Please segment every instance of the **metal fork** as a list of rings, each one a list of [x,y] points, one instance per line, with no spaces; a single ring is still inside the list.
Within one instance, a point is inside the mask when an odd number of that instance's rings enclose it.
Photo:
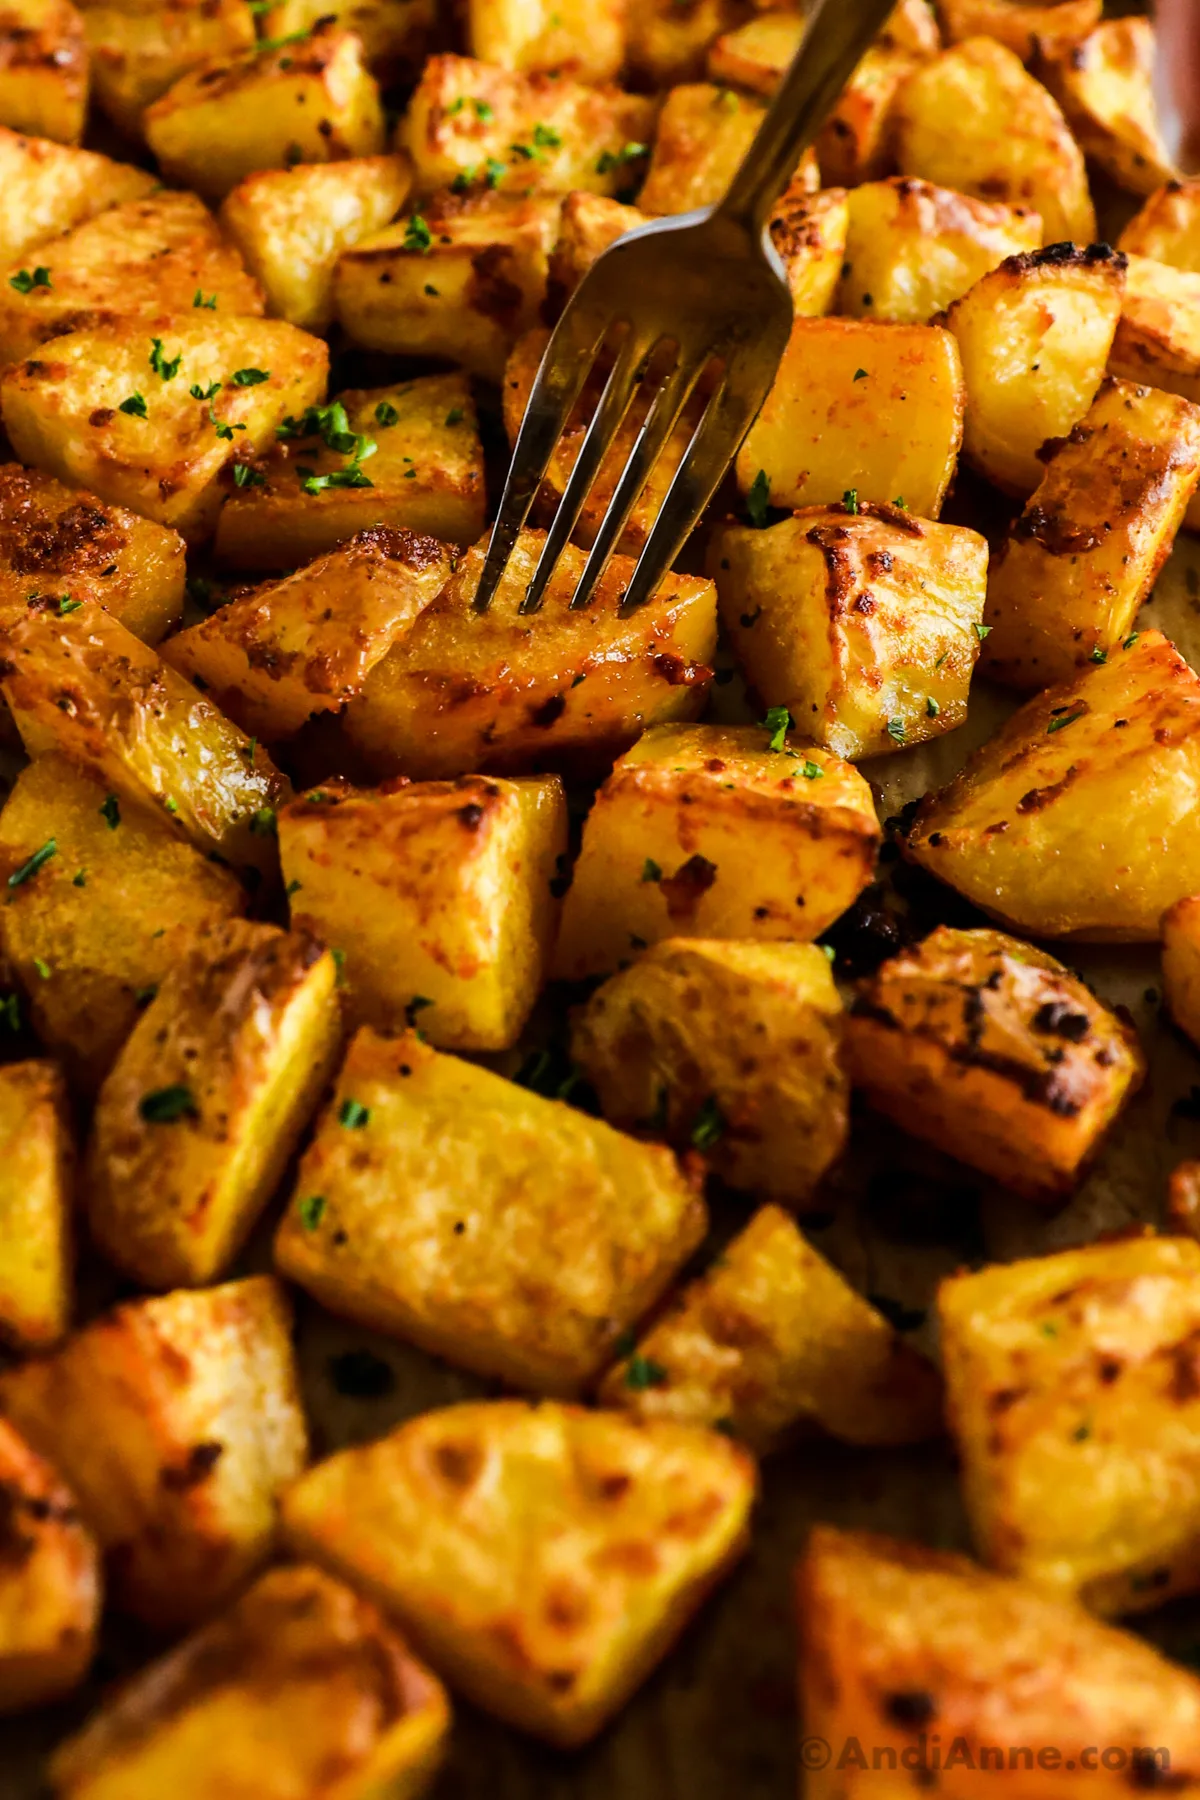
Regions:
[[[704,372],[716,359],[720,372],[636,564],[620,610],[624,617],[649,599],[692,531],[766,398],[789,337],[794,313],[785,271],[766,230],[770,208],[831,110],[851,73],[892,9],[895,0],[818,0],[797,53],[724,199],[713,207],[652,222],[619,239],[596,261],[568,303],[546,348],[522,421],[473,607],[486,612],[547,470],[551,455],[604,343],[623,327],[613,363],[519,610],[530,614],[541,606],[547,583],[650,363],[661,377],[576,586],[571,608],[586,607],[649,475]]]

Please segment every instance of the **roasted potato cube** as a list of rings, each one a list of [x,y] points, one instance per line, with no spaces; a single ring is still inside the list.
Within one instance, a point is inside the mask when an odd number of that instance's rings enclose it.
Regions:
[[[209,935],[167,976],[130,1035],[100,1090],[91,1128],[84,1182],[90,1235],[108,1259],[148,1289],[206,1285],[225,1273],[275,1188],[335,1066],[342,1035],[334,958],[308,934],[238,920]]]
[[[898,0],[877,40],[894,48],[905,50],[923,59],[936,55],[942,47],[942,36],[937,17],[929,0]]]
[[[0,465],[0,609],[24,606],[32,590],[50,593],[95,600],[145,643],[154,644],[182,617],[185,586],[185,546],[180,534],[37,471],[11,463]]]
[[[532,5],[523,0],[467,0],[467,35],[470,54],[484,64],[525,73],[561,71],[584,83],[602,83],[619,77],[625,57],[627,0],[601,0],[598,5],[585,0],[535,0]]]
[[[287,1533],[293,1546],[364,1584],[405,1626],[434,1663],[472,1700],[524,1729],[568,1747],[587,1741],[615,1714],[669,1648],[701,1601],[746,1547],[756,1476],[749,1454],[719,1434],[664,1422],[642,1425],[620,1415],[555,1404],[504,1400],[451,1406],[411,1420],[379,1442],[331,1457],[292,1489],[284,1502]]]
[[[99,1558],[92,1536],[79,1517],[74,1498],[51,1466],[28,1446],[11,1426],[0,1418],[0,1504],[3,1510],[0,1564],[0,1714],[20,1711],[59,1698],[81,1682],[92,1660],[100,1608]]]
[[[708,565],[717,583],[720,615],[750,684],[766,707],[785,707],[803,735],[848,759],[888,753],[938,735],[963,723],[986,594],[988,547],[975,531],[923,521],[895,508],[807,508],[765,530],[734,525],[717,528],[710,541]]]
[[[917,59],[904,52],[878,44],[867,50],[817,137],[815,148],[824,181],[850,187],[886,174],[894,168],[896,102],[902,87],[920,65]]]
[[[894,105],[896,153],[901,172],[990,200],[1030,206],[1041,215],[1047,244],[1070,240],[1086,246],[1096,237],[1096,219],[1089,192],[1083,155],[1053,97],[1025,71],[1017,55],[989,37],[973,37],[918,68],[901,90]]]
[[[180,531],[190,543],[210,537],[224,496],[220,474],[235,459],[249,459],[273,442],[279,422],[324,398],[329,353],[322,342],[283,322],[217,316],[199,309],[165,322],[157,353],[149,322],[133,322],[106,330],[77,332],[55,339],[49,355],[10,366],[0,379],[3,422],[19,459]]]
[[[619,555],[610,561],[586,610],[571,610],[570,603],[586,558],[570,544],[561,553],[538,615],[529,621],[518,611],[544,542],[544,533],[526,531],[517,540],[487,614],[477,615],[472,605],[486,552],[486,539],[467,553],[445,590],[376,667],[346,713],[347,734],[378,776],[407,773],[417,779],[435,779],[478,771],[519,773],[551,766],[593,771],[605,768],[651,724],[694,716],[702,704],[716,643],[716,597],[713,583],[694,576],[668,573],[652,599],[627,620],[619,611],[633,563]]]
[[[157,185],[154,174],[117,162],[93,152],[59,145],[44,139],[24,136],[0,126],[0,255],[5,265],[36,245],[105,211],[108,207],[146,195]]]
[[[1200,403],[1200,273],[1179,269],[1135,255],[1129,258],[1122,308],[1109,359],[1110,372],[1135,382],[1142,382]]]
[[[949,43],[956,44],[982,37],[998,40],[1025,63],[1033,62],[1035,55],[1062,52],[1081,40],[1100,22],[1103,0],[938,0],[938,12]]]
[[[1120,316],[1125,285],[1126,258],[1102,245],[1083,250],[1065,244],[1007,258],[951,307],[946,318],[960,349],[968,399],[963,453],[993,484],[1024,498],[1039,486],[1046,470],[1038,451],[1067,435],[1088,410],[1098,391]]]
[[[83,601],[64,616],[55,600],[38,600],[0,624],[0,686],[10,705],[27,752],[35,757],[56,749],[112,786],[111,809],[119,819],[119,798],[172,821],[204,851],[219,851],[225,860],[266,873],[275,867],[274,807],[291,797],[290,785],[265,754],[183,678],[92,601]]]
[[[814,1428],[855,1445],[898,1445],[941,1435],[941,1385],[935,1369],[809,1245],[790,1216],[775,1206],[764,1206],[704,1274],[681,1291],[673,1305],[638,1342],[635,1351],[607,1375],[599,1393],[602,1403],[629,1410],[642,1420],[711,1426],[730,1432],[762,1455],[800,1431]]]
[[[1175,172],[1160,130],[1153,88],[1155,57],[1154,27],[1148,18],[1131,16],[1105,20],[1081,40],[1039,60],[1038,73],[1058,101],[1080,148],[1123,188],[1135,194],[1150,195]]]
[[[958,1447],[965,1502],[981,1555],[996,1568],[1077,1597],[1103,1616],[1144,1609],[1200,1587],[1200,1541],[1193,1498],[1200,1476],[1200,1387],[1190,1379],[1200,1327],[1200,1245],[1188,1238],[1145,1235],[1091,1245],[954,1276],[940,1285],[939,1308],[949,1423]]]
[[[811,194],[803,173],[791,181],[775,207],[770,220],[771,240],[784,263],[796,317],[820,317],[832,309],[845,256],[849,219],[848,195],[842,188],[825,188]]]
[[[224,1614],[135,1676],[54,1753],[50,1778],[58,1800],[103,1800],[118,1793],[128,1800],[226,1800],[256,1781],[259,1791],[307,1797],[333,1793],[325,1780],[332,1768],[344,1800],[417,1800],[440,1760],[450,1718],[446,1692],[373,1605],[309,1564],[270,1570]]]
[[[72,1285],[72,1221],[74,1210],[74,1152],[68,1119],[67,1096],[61,1073],[53,1062],[30,1061],[0,1065],[0,1301],[0,1333],[23,1349],[41,1349],[58,1341],[68,1328]]]
[[[430,204],[427,217],[418,211],[340,254],[334,276],[334,301],[338,319],[352,341],[367,348],[400,354],[449,357],[485,379],[499,381],[513,341],[536,321],[546,292],[550,253],[557,229],[559,201],[547,197],[519,198],[487,196],[462,200],[443,195]]]
[[[163,647],[165,661],[213,695],[217,705],[248,732],[271,741],[292,735],[315,713],[337,710],[361,692],[368,674],[446,583],[452,566],[449,552],[434,539],[381,527],[364,531],[325,557],[229,601],[204,621],[178,634]]]
[[[842,1005],[823,950],[811,945],[669,939],[651,946],[633,964],[601,985],[572,1020],[572,1056],[599,1096],[605,1117],[620,1128],[664,1137],[679,1150],[700,1147],[710,1167],[734,1187],[796,1205],[804,1203],[845,1146],[848,1133],[848,1084],[841,1066]]]
[[[255,42],[254,17],[243,0],[164,0],[147,10],[117,1],[112,4],[86,6],[83,17],[96,105],[128,139],[140,139],[144,111],[186,73],[212,60],[223,61],[251,49]]]
[[[626,22],[627,54],[631,73],[643,84],[656,89],[699,78],[704,74],[706,52],[717,36],[743,23],[748,15],[744,0],[691,0],[685,7],[676,0],[646,0],[641,4],[629,4]]]
[[[577,189],[615,195],[638,181],[658,110],[658,101],[611,87],[588,87],[552,74],[522,74],[466,57],[447,55],[430,57],[396,134],[397,146],[408,150],[415,166],[417,193],[477,188],[527,196],[532,193],[561,194]]]
[[[1118,241],[1119,247],[1132,258],[1147,258],[1182,270],[1200,272],[1200,176],[1187,179],[1170,181],[1151,196],[1122,232]]]
[[[1177,901],[1166,913],[1162,921],[1162,964],[1164,995],[1174,1021],[1196,1043],[1200,1044],[1200,898],[1189,897]]]
[[[708,83],[675,87],[668,93],[660,115],[649,168],[638,198],[638,209],[650,216],[688,212],[720,201],[765,116],[765,108],[757,101]],[[814,152],[807,150],[792,179],[792,187],[815,193],[820,181]]]
[[[361,39],[332,22],[318,25],[300,43],[290,42],[271,49],[269,39],[258,49],[207,64],[180,77],[144,114],[144,134],[166,178],[188,185],[207,198],[220,200],[246,176],[258,170],[373,156],[384,149],[385,124],[378,86],[363,65]]]
[[[52,1458],[69,1482],[105,1553],[113,1603],[154,1626],[183,1627],[218,1610],[269,1555],[276,1539],[278,1495],[306,1465],[307,1439],[290,1334],[291,1311],[281,1285],[271,1276],[257,1276],[219,1286],[130,1301],[93,1321],[52,1354],[0,1372],[0,1406],[37,1451]]]
[[[1135,1032],[1095,1000],[1083,983],[1047,954],[990,929],[967,930],[939,927],[923,943],[886,961],[862,987],[846,1025],[846,1051],[852,1079],[875,1107],[909,1131],[1038,1203],[1059,1203],[1072,1192],[1105,1133],[1143,1077],[1146,1066]]]
[[[980,1568],[964,1556],[866,1532],[815,1527],[799,1575],[799,1612],[802,1628],[801,1701],[808,1741],[849,1747],[845,1766],[806,1776],[807,1800],[870,1800],[946,1781],[938,1772],[949,1747],[956,1756],[955,1789],[965,1795],[999,1790],[1064,1799],[1085,1793],[1099,1800],[1121,1800],[1132,1790],[1162,1785],[1164,1768],[1191,1771],[1200,1752],[1200,1683],[1137,1636],[1100,1624],[1074,1603]],[[931,1721],[953,1721],[952,1746],[929,1739]]]
[[[562,203],[557,236],[550,262],[550,289],[556,301],[565,301],[600,255],[621,236],[647,222],[647,216],[639,209],[606,197],[580,191],[568,194]]]
[[[792,62],[804,34],[805,18],[800,10],[772,10],[759,13],[716,38],[709,47],[707,55],[707,73],[710,81],[721,86],[729,86],[767,97],[773,94],[783,74]]]
[[[773,748],[774,732],[764,728],[666,725],[647,731],[617,764],[586,819],[581,851],[565,904],[556,960],[556,974],[571,979],[618,968],[635,951],[666,938],[814,940],[849,907],[871,877],[880,831],[869,786],[853,767],[799,739],[802,749]],[[771,856],[756,853],[765,832],[770,834]]]
[[[544,982],[559,912],[555,896],[566,860],[568,811],[560,779],[551,775],[510,781],[479,777],[416,785],[401,779],[375,791],[322,788],[292,804],[280,817],[280,849],[295,925],[310,928],[323,941],[338,947],[351,1017],[385,1027],[400,1027],[419,1011],[421,1028],[432,1043],[447,1049],[500,1050],[514,1044]]]
[[[771,504],[785,507],[831,505],[852,494],[857,502],[900,503],[922,518],[936,519],[954,470],[962,437],[966,393],[957,345],[949,332],[934,326],[900,326],[859,319],[798,317],[767,398],[737,457],[737,483],[744,494],[757,484]]]
[[[263,31],[269,39],[288,37],[299,31],[307,32],[324,20],[335,19],[343,28],[355,32],[361,40],[365,65],[386,85],[413,83],[419,73],[430,41],[434,38],[438,11],[436,0],[278,0],[263,16]]]
[[[284,425],[288,438],[255,462],[249,481],[230,495],[219,516],[214,550],[219,560],[240,570],[277,569],[331,553],[362,531],[385,527],[384,542],[396,534],[430,536],[454,543],[473,543],[484,529],[485,501],[484,457],[470,382],[462,373],[448,373],[368,390],[346,390],[315,416]],[[331,448],[345,426],[345,435],[373,443],[366,469],[353,451]],[[309,436],[296,436],[310,422],[319,428]]]
[[[906,845],[909,856],[1001,922],[1038,937],[1065,937],[1094,942],[1155,941],[1167,906],[1200,890],[1200,844],[1196,811],[1200,777],[1200,681],[1161,632],[1134,633],[1101,665],[1091,664],[1073,680],[1032,699],[972,756],[956,780],[924,799]]]
[[[1068,680],[1090,662],[1101,663],[1125,639],[1168,554],[1200,477],[1200,407],[1161,391],[1110,379],[1050,462],[1044,478],[993,561],[989,577],[982,665],[988,675],[1027,692]]]
[[[0,118],[6,128],[71,145],[77,144],[83,133],[88,93],[88,57],[82,17],[70,0],[6,0],[0,15]]]

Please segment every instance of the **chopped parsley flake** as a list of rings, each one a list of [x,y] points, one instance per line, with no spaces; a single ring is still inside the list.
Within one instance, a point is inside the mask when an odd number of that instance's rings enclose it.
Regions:
[[[810,760],[805,760],[801,774],[808,780],[814,780],[823,777],[825,772],[823,768]]]
[[[266,383],[270,378],[270,371],[266,371],[253,367],[246,367],[234,371],[231,377],[232,385],[239,388],[248,388]]]
[[[461,423],[464,417],[464,411],[460,408],[452,408],[447,414],[445,418],[444,423],[447,428],[451,428]]]
[[[940,705],[936,698],[932,696],[928,696],[926,700],[926,712],[928,717],[935,720],[939,715],[941,710]]]
[[[140,392],[136,392],[121,402],[118,409],[121,413],[143,419],[147,419],[147,404]]]
[[[399,421],[400,414],[393,404],[387,401],[381,401],[376,406],[374,416],[376,423],[383,428],[394,427]]]
[[[85,887],[87,880],[86,870],[81,868],[74,874],[72,885],[79,888]]]
[[[1105,664],[1107,660],[1107,650],[1100,646],[1095,646],[1091,653],[1090,659],[1093,663],[1100,664]]]
[[[420,213],[414,213],[408,220],[402,244],[404,250],[428,255],[432,246],[432,232],[425,218]]]
[[[206,298],[203,293],[198,287],[193,297],[192,307],[213,310],[217,310],[217,294],[214,293]]]
[[[57,852],[56,838],[50,838],[17,869],[8,878],[7,885],[10,890],[21,886],[37,874]]]
[[[370,1117],[369,1109],[353,1098],[346,1097],[339,1108],[338,1119],[339,1124],[348,1129],[360,1129],[366,1126]]]
[[[774,707],[769,709],[761,724],[762,728],[770,734],[768,747],[771,751],[780,752],[784,750],[786,734],[792,723],[790,713],[786,707]]]
[[[110,830],[116,830],[120,824],[121,818],[120,806],[118,798],[115,794],[109,793],[98,810],[106,822]]]
[[[1123,642],[1122,648],[1129,651],[1137,642],[1140,634],[1135,632],[1125,638]]]
[[[654,859],[646,858],[644,862],[641,877],[642,883],[656,883],[662,880],[662,868]]]
[[[691,1133],[691,1143],[696,1150],[704,1151],[713,1147],[723,1137],[725,1130],[725,1121],[714,1096],[708,1096],[698,1114]]]
[[[887,721],[886,728],[887,733],[896,744],[902,745],[906,742],[907,730],[905,722],[901,717],[893,717]]]
[[[51,977],[51,970],[49,965],[40,956],[33,959],[34,967],[40,979],[48,981]]]
[[[1052,734],[1065,728],[1084,716],[1086,709],[1082,709],[1074,713],[1065,711],[1050,720],[1047,726],[1047,734]]]
[[[648,155],[648,145],[638,142],[629,142],[615,152],[606,150],[601,153],[596,165],[596,172],[603,175]]]
[[[768,515],[770,486],[765,470],[759,469],[748,492],[746,502],[747,511],[752,525],[758,528],[765,527]]]
[[[235,463],[233,470],[233,476],[236,487],[240,489],[266,486],[265,477],[257,470],[247,464]]]
[[[263,806],[256,810],[249,820],[249,828],[252,834],[268,837],[277,836],[278,830],[276,813],[273,807]]]
[[[150,369],[165,381],[173,379],[178,373],[182,362],[182,352],[173,358],[166,358],[163,353],[163,341],[157,337],[151,339],[151,352],[148,360]]]
[[[51,276],[49,268],[39,265],[32,272],[23,269],[9,279],[9,285],[21,294],[27,294],[36,289],[50,290],[51,286]]]
[[[82,608],[83,601],[64,594],[57,602],[56,610],[58,617],[64,617]]]
[[[205,389],[197,384],[190,385],[189,392],[192,398],[202,402],[211,401],[221,389],[223,384],[219,381],[211,381]]]
[[[232,441],[235,431],[245,431],[246,426],[240,423],[232,425],[218,419],[210,405],[208,413],[209,420],[213,426],[218,439]]]
[[[865,369],[859,368],[856,371],[852,379],[855,383],[868,377],[868,373]]]
[[[308,1232],[317,1229],[326,1208],[326,1198],[322,1195],[311,1195],[301,1198],[298,1204],[298,1212],[301,1224]]]
[[[843,507],[850,515],[858,515],[859,509],[858,489],[851,488],[844,491],[842,498]]]
[[[625,1385],[635,1391],[643,1391],[650,1388],[664,1385],[668,1382],[669,1376],[667,1369],[653,1359],[640,1354],[635,1354],[630,1358],[625,1375]]]
[[[185,1117],[198,1117],[199,1113],[191,1090],[186,1084],[175,1084],[144,1094],[139,1103],[139,1114],[143,1121],[154,1124],[174,1123]]]
[[[991,631],[992,627],[980,624],[974,624],[974,630],[977,638],[980,642],[984,641]]]

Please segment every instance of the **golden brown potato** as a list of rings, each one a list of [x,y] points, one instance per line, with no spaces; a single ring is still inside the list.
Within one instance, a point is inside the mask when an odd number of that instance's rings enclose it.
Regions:
[[[1103,1616],[1153,1607],[1200,1586],[1200,1533],[1196,1524],[1200,1453],[1200,1385],[1192,1379],[1200,1320],[1200,1243],[1146,1234],[1091,1245],[954,1276],[940,1285],[939,1308],[950,1427],[958,1445],[965,1502],[979,1551],[996,1568],[1075,1597]]]
[[[1096,942],[1155,941],[1163,913],[1174,901],[1200,891],[1200,845],[1195,812],[1200,774],[1200,681],[1161,632],[1134,633],[1105,661],[1031,700],[971,757],[960,775],[945,788],[925,797],[906,843],[907,854],[984,910],[1018,932]]]
[[[155,175],[95,153],[33,137],[29,138],[0,126],[0,257],[6,266],[23,253],[115,205],[147,195],[157,185]]]
[[[832,113],[817,136],[815,147],[824,181],[852,187],[887,174],[895,168],[896,108],[899,94],[921,61],[901,50],[878,43],[866,52],[847,84]]]
[[[961,1800],[984,1800],[988,1794],[1019,1793],[1026,1800],[1122,1800],[1132,1791],[1168,1785],[1191,1796],[1200,1744],[1200,1684],[1141,1639],[1097,1622],[1076,1604],[982,1569],[964,1556],[865,1532],[816,1526],[799,1573],[799,1614],[802,1625],[801,1699],[808,1742],[838,1747],[826,1766],[806,1777],[807,1800],[890,1800],[904,1792],[937,1784]],[[956,1757],[949,1775],[942,1772],[948,1753]]]
[[[447,1049],[498,1050],[515,1044],[545,980],[558,919],[556,896],[567,858],[567,806],[558,776],[508,780],[464,776],[456,782],[409,783],[404,777],[372,792],[332,783],[294,802],[280,815],[280,853],[295,925],[311,929],[323,942],[336,946],[351,1018],[385,1028],[402,1026],[419,1012],[421,1029],[433,1044]]]
[[[922,518],[936,519],[954,471],[962,436],[966,394],[958,348],[950,333],[938,327],[882,324],[863,319],[798,317],[768,397],[736,458],[737,485],[745,495],[757,485],[772,506],[829,506],[852,494],[857,502],[901,504]]]
[[[1124,297],[1109,360],[1111,373],[1200,402],[1200,274],[1134,255],[1129,258]]]
[[[433,1663],[475,1702],[526,1730],[565,1746],[584,1743],[614,1715],[667,1651],[701,1601],[743,1551],[756,1482],[752,1458],[721,1435],[665,1422],[642,1426],[619,1415],[546,1402],[495,1401],[460,1404],[414,1418],[377,1443],[333,1456],[290,1490],[284,1508],[290,1544],[365,1586],[399,1619]]]
[[[717,528],[709,539],[708,566],[717,584],[720,615],[748,681],[765,707],[787,709],[799,732],[847,759],[893,752],[955,728],[967,718],[967,692],[979,648],[978,626],[983,617],[988,565],[988,543],[973,530],[923,521],[895,507],[856,506],[853,513],[844,507],[804,509],[766,529],[734,525]]]
[[[589,85],[617,79],[625,58],[627,0],[535,0],[531,6],[526,0],[467,0],[467,40],[471,56],[488,65],[525,73],[560,71]]]
[[[680,937],[769,941],[816,938],[847,909],[870,879],[880,834],[869,784],[849,765],[798,738],[794,749],[772,721],[767,727],[663,726],[647,731],[618,762],[587,816],[582,847],[564,909],[555,966],[558,976],[572,979],[617,968],[650,943]],[[772,845],[769,858],[759,852],[766,836]]]
[[[638,208],[587,191],[577,191],[567,195],[562,202],[557,235],[550,261],[550,290],[556,302],[560,303],[572,294],[587,271],[603,252],[621,236],[647,222],[647,216]]]
[[[941,1385],[934,1367],[903,1342],[895,1330],[809,1245],[787,1212],[764,1206],[702,1276],[688,1285],[601,1385],[600,1400],[647,1421],[666,1420],[727,1430],[762,1455],[800,1431],[816,1429],[855,1445],[918,1443],[941,1433]]]
[[[683,213],[720,201],[766,113],[761,103],[710,84],[700,83],[672,88],[667,95],[660,114],[649,168],[637,199],[639,210],[649,215]],[[792,180],[814,192],[819,184],[817,162],[811,150],[806,152]]]
[[[92,1660],[101,1601],[98,1556],[93,1537],[80,1519],[74,1498],[49,1464],[34,1452],[8,1423],[0,1419],[0,1660],[0,1714],[20,1711],[59,1698],[81,1682]]]
[[[886,45],[905,50],[924,59],[936,55],[942,47],[942,36],[937,16],[929,0],[898,0],[879,35],[879,41]]]
[[[370,672],[444,586],[453,566],[449,552],[437,540],[378,526],[359,533],[341,548],[279,580],[251,589],[163,645],[164,661],[214,697],[214,702],[243,729],[270,742],[294,734],[314,713],[336,711],[360,693]]]
[[[1200,1043],[1200,898],[1188,897],[1176,902],[1165,914],[1162,921],[1162,965],[1164,996],[1172,1017],[1194,1042]]]
[[[993,483],[1024,499],[1040,485],[1045,471],[1039,452],[1054,440],[1065,438],[1090,407],[1099,388],[1121,314],[1126,277],[1126,258],[1102,245],[1083,250],[1065,244],[1008,258],[950,307],[946,320],[960,351],[968,399],[963,454]]]
[[[794,57],[804,33],[806,19],[800,10],[771,10],[759,13],[716,38],[709,46],[707,54],[707,76],[712,83],[742,89],[766,97],[771,97]]]
[[[1102,663],[1126,637],[1171,548],[1200,477],[1200,407],[1161,391],[1110,379],[1049,464],[1044,479],[991,563],[985,621],[990,634],[982,649],[982,666],[990,677],[1027,692],[1070,679],[1089,663]]]
[[[952,45],[980,37],[996,39],[1028,64],[1040,51],[1054,53],[1066,50],[1084,38],[1100,21],[1103,0],[938,0],[938,12],[948,40]]]
[[[838,282],[845,261],[849,216],[848,197],[844,189],[829,187],[811,193],[802,171],[790,184],[775,205],[769,223],[771,239],[784,264],[796,317],[819,317],[833,309]]]
[[[275,1240],[277,1267],[331,1310],[408,1340],[460,1366],[532,1392],[574,1398],[602,1372],[622,1335],[642,1319],[704,1236],[708,1220],[695,1178],[684,1175],[670,1151],[623,1136],[606,1124],[477,1066],[427,1047],[416,1032],[388,1039],[364,1027],[353,1040],[333,1097],[300,1164],[292,1199]]]
[[[223,61],[251,48],[255,41],[254,16],[243,0],[164,0],[150,9],[132,8],[123,0],[96,6],[88,2],[83,13],[95,104],[127,139],[141,139],[144,110],[190,70],[211,60]]]
[[[325,1782],[331,1768],[337,1772],[336,1793],[348,1800],[418,1800],[440,1761],[451,1716],[445,1691],[373,1605],[309,1564],[268,1571],[229,1611],[137,1674],[54,1753],[50,1775],[57,1800],[190,1800],[231,1800],[251,1791],[261,1800],[284,1800],[335,1793]]]
[[[1080,148],[1123,188],[1135,194],[1149,195],[1175,174],[1171,156],[1162,138],[1154,95],[1155,33],[1149,18],[1130,16],[1105,20],[1078,42],[1039,58],[1037,72],[1058,101]]]
[[[324,19],[335,18],[343,29],[355,32],[361,40],[365,64],[383,85],[411,84],[419,74],[426,51],[436,35],[437,0],[277,0],[262,16],[262,31],[268,39],[287,38],[300,31],[309,32]]]
[[[1151,196],[1122,232],[1118,241],[1119,247],[1133,259],[1139,257],[1149,259],[1187,271],[1200,272],[1200,176],[1170,181]]]
[[[131,1301],[94,1320],[52,1355],[0,1372],[0,1405],[37,1451],[54,1458],[105,1550],[113,1603],[149,1623],[166,1628],[188,1625],[218,1610],[270,1554],[275,1541],[279,1492],[305,1467],[307,1443],[290,1335],[290,1309],[280,1283],[264,1275],[211,1288]]]
[[[83,134],[88,94],[88,56],[82,16],[70,0],[5,0],[0,15],[0,119],[6,128],[71,145],[77,144]]]
[[[1087,246],[1097,235],[1083,156],[1058,106],[1045,88],[1025,71],[1017,54],[989,37],[973,37],[918,68],[899,93],[894,107],[897,161],[901,172],[984,198],[1032,207],[1041,215],[1047,244],[1068,240]]]
[[[24,1350],[42,1349],[59,1341],[68,1327],[71,1305],[75,1158],[69,1122],[66,1088],[60,1070],[51,1062],[33,1061],[0,1065],[0,1334]]]
[[[846,1052],[851,1078],[874,1106],[907,1130],[1038,1203],[1059,1203],[1072,1192],[1110,1125],[1144,1077],[1145,1063],[1135,1031],[1095,1000],[1083,983],[1043,952],[993,930],[938,928],[923,943],[886,961],[860,991],[846,1024]]]
[[[522,532],[486,616],[474,613],[473,601],[484,559],[486,540],[469,551],[441,595],[375,669],[346,713],[347,733],[376,775],[437,779],[478,771],[521,773],[546,767],[603,770],[651,724],[694,716],[703,703],[716,641],[716,594],[712,583],[695,576],[667,574],[651,601],[626,620],[619,617],[621,598],[633,568],[628,558],[613,557],[587,609],[572,611],[569,604],[585,560],[583,552],[568,545],[560,557],[540,611],[531,622],[518,613],[545,534]]]
[[[706,51],[717,36],[744,22],[749,13],[744,0],[696,0],[685,6],[677,0],[641,0],[628,6],[626,24],[628,61],[631,74],[642,84],[658,89],[703,76]]]

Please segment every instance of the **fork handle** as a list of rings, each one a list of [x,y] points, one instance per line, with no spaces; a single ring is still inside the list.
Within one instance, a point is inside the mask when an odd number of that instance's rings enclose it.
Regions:
[[[770,208],[791,177],[802,154],[821,130],[842,89],[895,5],[895,0],[817,0],[800,45],[757,133],[715,214],[732,220],[759,234],[765,225]]]

